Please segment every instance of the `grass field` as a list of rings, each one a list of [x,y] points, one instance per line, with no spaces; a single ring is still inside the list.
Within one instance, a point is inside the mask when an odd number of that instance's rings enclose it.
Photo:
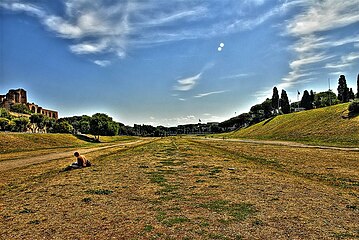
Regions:
[[[0,176],[0,237],[4,239],[359,239],[359,173],[358,152],[351,152],[317,149],[309,149],[235,142],[182,138],[164,138],[162,139],[151,139],[131,145],[125,145],[90,153],[86,156],[94,162],[93,167],[65,172],[61,170],[74,160],[70,157],[3,172]]]
[[[232,138],[243,138],[264,139],[279,140],[303,142],[313,144],[344,146],[359,146],[359,116],[348,118],[348,103],[328,107],[316,109],[290,114],[280,115],[272,119],[266,120],[250,127],[226,134],[221,135]]]

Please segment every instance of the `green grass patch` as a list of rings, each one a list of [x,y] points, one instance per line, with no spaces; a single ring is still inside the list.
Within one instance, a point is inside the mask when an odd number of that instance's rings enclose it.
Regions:
[[[88,194],[101,195],[109,195],[113,193],[113,191],[105,189],[89,189],[91,190],[87,190],[84,192]]]
[[[213,201],[199,205],[200,207],[205,208],[214,212],[227,214],[237,221],[242,221],[246,219],[249,216],[255,213],[256,211],[253,205],[252,204],[244,203],[230,203],[229,201],[221,200],[215,200],[217,201]]]

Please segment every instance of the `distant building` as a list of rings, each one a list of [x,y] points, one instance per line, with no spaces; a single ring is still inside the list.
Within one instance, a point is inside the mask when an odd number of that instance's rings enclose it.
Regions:
[[[58,112],[56,111],[45,109],[39,106],[34,103],[28,103],[27,100],[27,92],[23,89],[10,89],[6,95],[0,95],[0,107],[10,110],[12,105],[17,104],[21,104],[26,105],[29,110],[34,113],[42,114],[50,118],[58,119]]]

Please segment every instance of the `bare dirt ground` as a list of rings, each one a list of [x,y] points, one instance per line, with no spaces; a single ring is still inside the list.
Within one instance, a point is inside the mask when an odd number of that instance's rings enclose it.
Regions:
[[[358,153],[354,151],[349,152],[330,149],[303,148],[288,146],[181,138],[164,138],[145,141],[128,146],[119,146],[86,153],[90,159],[94,159],[92,167],[66,172],[61,171],[63,166],[72,159],[72,154],[68,157],[7,170],[0,175],[0,239],[184,239],[284,239],[359,239],[359,168]]]
[[[18,159],[19,158],[0,161],[0,172],[6,171],[14,168],[18,168],[43,162],[50,161],[57,159],[65,158],[71,156],[72,156],[75,151],[79,151],[82,154],[86,154],[94,151],[98,151],[116,147],[136,144],[141,142],[144,140],[138,140],[134,142],[124,143],[112,144],[104,146],[98,147],[85,148],[75,149],[64,151],[60,149],[57,149],[58,152],[54,153],[44,154],[39,155],[30,157],[25,157]]]
[[[285,141],[279,141],[265,140],[245,139],[235,139],[223,138],[208,138],[208,140],[213,141],[224,141],[235,142],[248,143],[252,143],[264,145],[276,145],[292,147],[308,148],[327,149],[335,150],[348,151],[355,151],[359,152],[359,148],[355,147],[340,147],[330,146],[314,145],[310,145],[302,143],[293,142]]]

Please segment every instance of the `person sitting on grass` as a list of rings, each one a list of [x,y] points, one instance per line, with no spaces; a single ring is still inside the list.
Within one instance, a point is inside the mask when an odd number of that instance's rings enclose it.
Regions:
[[[66,167],[65,171],[66,170],[77,169],[84,167],[88,167],[92,165],[91,164],[89,160],[87,160],[85,156],[81,155],[77,152],[75,152],[74,155],[77,159],[78,160],[70,165],[71,166]]]

